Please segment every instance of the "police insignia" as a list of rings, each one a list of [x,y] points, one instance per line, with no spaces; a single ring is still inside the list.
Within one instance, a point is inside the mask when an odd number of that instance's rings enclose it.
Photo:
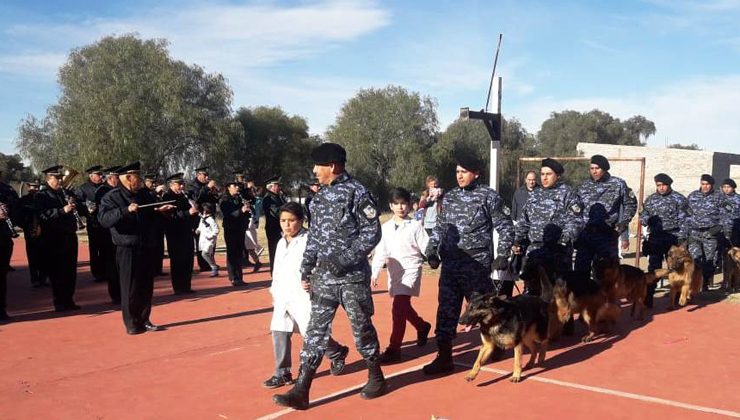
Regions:
[[[628,196],[633,199],[635,198],[635,195],[633,190],[632,189],[628,189]]]
[[[510,208],[508,206],[504,205],[503,207],[502,205],[502,213],[507,216],[510,216],[511,212]]]
[[[727,202],[725,202],[724,207],[726,211],[731,212],[733,209],[733,207],[731,203]]]
[[[374,219],[377,215],[377,211],[374,206],[370,205],[366,205],[362,210],[365,215],[367,219]]]
[[[576,213],[576,215],[581,213],[581,207],[579,204],[575,203],[570,206],[570,208],[575,215]]]

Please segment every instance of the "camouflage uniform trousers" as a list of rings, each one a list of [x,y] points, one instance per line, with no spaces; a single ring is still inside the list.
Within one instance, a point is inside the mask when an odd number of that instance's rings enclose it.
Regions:
[[[718,238],[707,230],[703,230],[693,229],[689,235],[688,246],[689,244],[689,252],[697,265],[701,268],[705,286],[710,283],[715,271],[715,261],[717,257],[718,245]]]
[[[576,254],[574,268],[575,271],[586,272],[591,271],[592,261],[597,257],[619,258],[618,247],[618,236],[616,232],[610,229],[606,229],[590,232],[586,229],[580,235],[578,241],[576,241]]]
[[[482,264],[470,258],[471,259],[445,259],[442,263],[439,285],[435,335],[438,342],[451,342],[456,336],[457,326],[461,311],[463,298],[469,301],[473,293],[487,293],[492,292],[494,287],[490,277],[491,273],[490,266]]]
[[[311,284],[311,315],[300,356],[302,364],[314,370],[319,366],[329,343],[331,325],[336,313],[337,308],[341,305],[347,313],[351,326],[357,350],[366,361],[379,356],[379,342],[377,333],[372,323],[371,318],[374,313],[374,307],[368,272],[366,281],[341,284],[327,284],[320,279],[321,272]]]

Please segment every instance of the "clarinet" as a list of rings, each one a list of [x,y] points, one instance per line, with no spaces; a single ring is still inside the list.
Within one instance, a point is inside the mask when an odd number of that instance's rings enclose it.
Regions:
[[[17,238],[20,236],[17,232],[13,223],[9,216],[9,212],[8,209],[7,204],[3,203],[0,203],[1,206],[5,208],[5,212],[8,217],[5,220],[6,222],[12,238]]]
[[[76,208],[72,211],[77,225],[77,230],[82,230],[86,228],[86,227],[81,218]],[[67,203],[72,205],[76,205],[76,200],[73,194],[69,193],[66,189],[62,189]]]

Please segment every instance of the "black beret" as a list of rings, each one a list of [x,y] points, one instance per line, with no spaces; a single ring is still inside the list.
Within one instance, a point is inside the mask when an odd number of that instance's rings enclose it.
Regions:
[[[137,161],[124,166],[123,166],[118,169],[118,172],[122,174],[138,174],[140,173],[141,165],[139,161]]]
[[[672,178],[668,175],[664,173],[660,173],[654,176],[654,182],[658,183],[659,182],[670,186],[673,182]]]
[[[334,143],[324,143],[312,149],[311,157],[315,164],[325,164],[334,162],[345,163],[346,161],[346,150],[338,144]]]
[[[551,169],[559,176],[563,174],[565,170],[563,166],[557,161],[553,159],[549,158],[547,158],[542,160],[541,167],[547,167]]]
[[[102,166],[100,165],[95,165],[85,170],[86,173],[91,174],[97,173],[100,174],[102,173]]]
[[[57,176],[61,176],[61,169],[64,167],[61,165],[56,165],[45,169],[41,171],[43,173],[47,175]]]
[[[184,174],[182,173],[176,173],[166,178],[167,183],[168,182],[171,182],[182,183]]]
[[[144,177],[145,180],[155,180],[157,176],[156,174],[148,173],[150,174],[145,174]]]
[[[33,180],[26,183],[29,187],[38,187],[40,186],[40,182],[37,180]]]
[[[610,165],[608,159],[602,155],[592,155],[590,162],[592,164],[594,164],[598,166],[602,169],[606,171],[610,170]]]
[[[455,155],[455,160],[457,165],[462,167],[467,170],[473,172],[481,172],[483,168],[483,162],[476,156],[472,153],[466,152],[460,152]]]
[[[266,180],[265,185],[276,184],[281,184],[281,180],[280,176],[273,176]]]
[[[195,171],[196,173],[201,172],[208,174],[208,166],[204,166],[202,167],[196,168]]]
[[[103,168],[103,172],[109,175],[118,175],[120,167],[121,166],[111,166],[111,167],[104,169]]]
[[[722,185],[728,185],[732,187],[733,189],[737,187],[737,186],[736,182],[732,179],[730,178],[728,178],[723,181]]]
[[[715,185],[715,180],[711,175],[707,174],[702,174],[701,177],[701,181],[704,181],[712,185]]]

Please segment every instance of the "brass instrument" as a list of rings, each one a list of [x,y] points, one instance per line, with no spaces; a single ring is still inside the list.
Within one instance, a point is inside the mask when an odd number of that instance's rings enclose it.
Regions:
[[[7,204],[5,203],[0,202],[0,207],[2,207],[3,211],[6,215],[6,219],[5,220],[10,231],[11,235],[12,238],[16,238],[20,236],[17,232],[13,223],[11,219],[10,218],[10,213]]]
[[[66,169],[62,181],[62,190],[64,194],[66,200],[68,204],[75,206],[77,205],[76,201],[76,197],[69,190],[70,185],[79,172],[73,168],[64,166]],[[77,225],[77,230],[82,230],[86,228],[76,208],[72,211]]]

